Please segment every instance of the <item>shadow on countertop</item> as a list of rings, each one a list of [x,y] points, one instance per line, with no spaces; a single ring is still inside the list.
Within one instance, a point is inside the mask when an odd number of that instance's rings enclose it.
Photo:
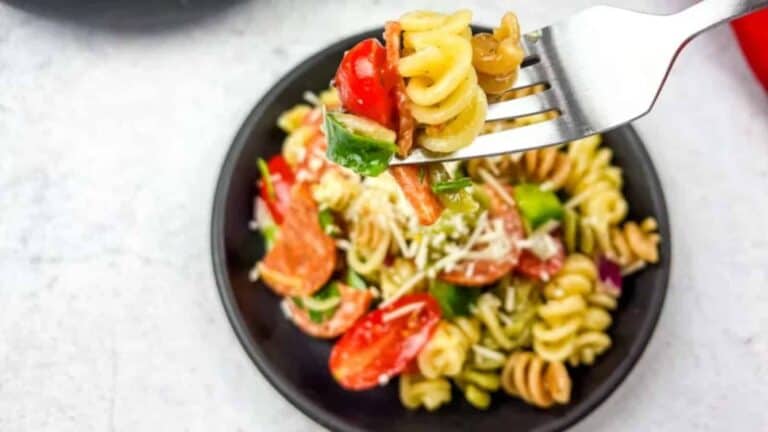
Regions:
[[[54,19],[63,20],[108,31],[137,32],[165,31],[199,22],[219,13],[236,4],[244,3],[249,0],[0,0],[15,8]]]

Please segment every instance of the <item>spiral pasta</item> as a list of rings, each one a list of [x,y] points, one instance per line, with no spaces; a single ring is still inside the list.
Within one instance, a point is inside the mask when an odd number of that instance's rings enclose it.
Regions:
[[[566,367],[560,362],[550,362],[531,352],[518,352],[510,356],[501,374],[501,386],[509,395],[521,398],[526,402],[541,408],[548,408],[556,404],[567,404],[570,400],[572,383]]]
[[[417,356],[417,363],[421,374],[430,379],[438,378],[442,376],[455,376],[460,373],[465,362],[470,345],[470,341],[460,328],[446,321],[442,321],[427,344]]]
[[[613,321],[609,312],[615,309],[617,305],[616,298],[607,292],[595,292],[587,296],[588,307],[584,315],[582,330],[575,340],[573,352],[567,361],[571,366],[588,365],[592,365],[597,357],[611,347],[611,339],[606,331],[610,326]]]
[[[472,39],[473,57],[473,64],[478,73],[479,84],[487,94],[500,94],[510,89],[516,80],[519,68],[524,58],[524,52],[520,43],[520,29],[516,15],[510,12],[502,17],[500,25],[494,29],[493,34],[485,33],[475,34]]]
[[[647,218],[639,224],[635,222],[627,222],[623,226],[612,228],[610,236],[612,248],[610,252],[612,258],[626,269],[642,267],[646,263],[657,263],[659,258],[658,248],[661,238],[657,231],[657,221],[653,218]]]
[[[291,131],[286,137],[283,142],[282,149],[282,155],[288,164],[293,167],[297,166],[300,161],[304,159],[307,146],[311,140],[315,138],[320,132],[318,127],[314,125],[300,125]],[[290,123],[291,120],[285,119],[287,127],[294,127]]]
[[[525,175],[527,180],[541,183],[542,190],[558,190],[564,187],[569,178],[571,171],[571,162],[570,158],[556,147],[548,147],[542,149],[525,152],[521,161]]]
[[[312,109],[309,105],[303,104],[298,104],[281,114],[276,124],[284,131],[289,134],[293,132],[300,127],[304,119],[311,110]]]
[[[392,265],[383,267],[380,272],[380,287],[382,298],[386,300],[396,293],[404,283],[414,275],[417,270],[416,266],[412,260],[398,257],[394,261]],[[413,291],[421,291],[424,286],[424,282],[416,284]]]
[[[415,410],[422,406],[429,411],[433,411],[437,409],[442,405],[451,402],[451,385],[449,381],[443,378],[431,379],[427,379],[417,374],[401,374],[399,381],[399,396],[402,404],[408,409]]]
[[[365,275],[373,275],[383,264],[390,246],[392,235],[390,230],[382,216],[382,207],[387,206],[387,202],[382,200],[382,195],[373,193],[361,196],[359,200],[354,204],[356,208],[356,216],[352,223],[352,228],[350,232],[350,246],[346,255],[349,266],[358,273]]]
[[[321,208],[327,208],[339,212],[344,211],[359,194],[361,189],[359,177],[353,174],[347,174],[335,169],[331,169],[324,172],[319,182],[312,187],[312,195]]]
[[[417,136],[417,143],[426,149],[437,152],[452,152],[471,143],[483,127],[487,106],[486,96],[477,83],[477,75],[472,65],[472,47],[469,40],[471,32],[469,26],[473,14],[465,9],[450,15],[421,11],[406,14],[399,20],[403,30],[403,41],[406,55],[401,58],[398,65],[399,74],[407,79],[406,93],[412,104],[413,117],[426,128]]]
[[[499,374],[495,372],[485,372],[467,368],[454,380],[463,391],[466,400],[478,409],[487,409],[490,405],[491,397],[491,393],[498,391],[501,385]]]

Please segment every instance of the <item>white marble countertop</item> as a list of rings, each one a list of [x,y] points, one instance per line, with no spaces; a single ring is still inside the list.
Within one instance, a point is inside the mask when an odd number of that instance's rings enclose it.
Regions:
[[[415,6],[414,1],[345,1],[328,8],[323,1],[254,1],[186,28],[150,34],[115,32],[38,17],[0,4],[0,431],[274,430],[299,431],[319,429],[268,385],[241,349],[223,313],[212,276],[208,241],[211,201],[219,166],[237,127],[255,102],[279,76],[306,56],[342,36],[374,26]],[[636,124],[650,149],[665,188],[673,224],[673,274],[663,315],[648,349],[624,384],[575,430],[739,430],[768,430],[768,109],[768,96],[753,80],[728,29],[722,27],[694,41],[679,59],[654,112]],[[517,11],[529,29],[597,2],[588,0],[473,2],[419,1],[418,7],[448,9],[473,3],[478,22],[493,23],[505,8]],[[606,3],[663,12],[683,7],[685,0],[619,0]]]

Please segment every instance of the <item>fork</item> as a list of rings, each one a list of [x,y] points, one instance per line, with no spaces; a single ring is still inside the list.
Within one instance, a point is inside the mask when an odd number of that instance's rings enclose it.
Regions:
[[[693,37],[721,23],[767,6],[768,0],[703,0],[677,14],[667,15],[652,15],[606,6],[591,7],[557,24],[525,34],[521,40],[527,55],[512,91],[543,84],[546,91],[513,99],[489,102],[486,121],[508,120],[548,112],[559,114],[556,118],[539,123],[490,133],[477,137],[472,144],[453,153],[437,154],[417,148],[404,160],[394,156],[389,165],[403,165],[458,160],[525,151],[575,140],[620,126],[648,113],[654,104],[677,55]]]

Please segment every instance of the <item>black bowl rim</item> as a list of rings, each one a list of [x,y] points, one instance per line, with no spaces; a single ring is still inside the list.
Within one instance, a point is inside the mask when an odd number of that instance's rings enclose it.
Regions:
[[[332,430],[358,430],[342,419],[321,409],[306,398],[272,368],[259,345],[252,340],[237,306],[227,272],[224,232],[226,202],[234,168],[239,156],[246,144],[250,132],[268,107],[288,84],[292,77],[312,67],[314,61],[341,47],[348,46],[380,29],[372,29],[344,38],[324,48],[302,61],[279,79],[262,97],[247,116],[226,154],[215,189],[211,225],[212,265],[219,293],[226,314],[242,347],[265,378],[279,393],[300,411],[319,424]],[[661,287],[653,292],[651,302],[655,307],[650,324],[640,328],[637,338],[638,342],[633,344],[627,357],[612,373],[606,381],[564,416],[553,421],[549,426],[549,430],[563,430],[577,423],[591,413],[615,391],[640,359],[655,331],[665,302],[671,271],[671,229],[661,233],[664,237],[661,253],[669,263],[667,271],[663,274]],[[623,129],[640,143],[638,150],[649,181],[658,191],[650,196],[654,206],[662,211],[655,216],[666,226],[670,225],[664,192],[653,162],[642,140],[631,125],[625,125]]]

